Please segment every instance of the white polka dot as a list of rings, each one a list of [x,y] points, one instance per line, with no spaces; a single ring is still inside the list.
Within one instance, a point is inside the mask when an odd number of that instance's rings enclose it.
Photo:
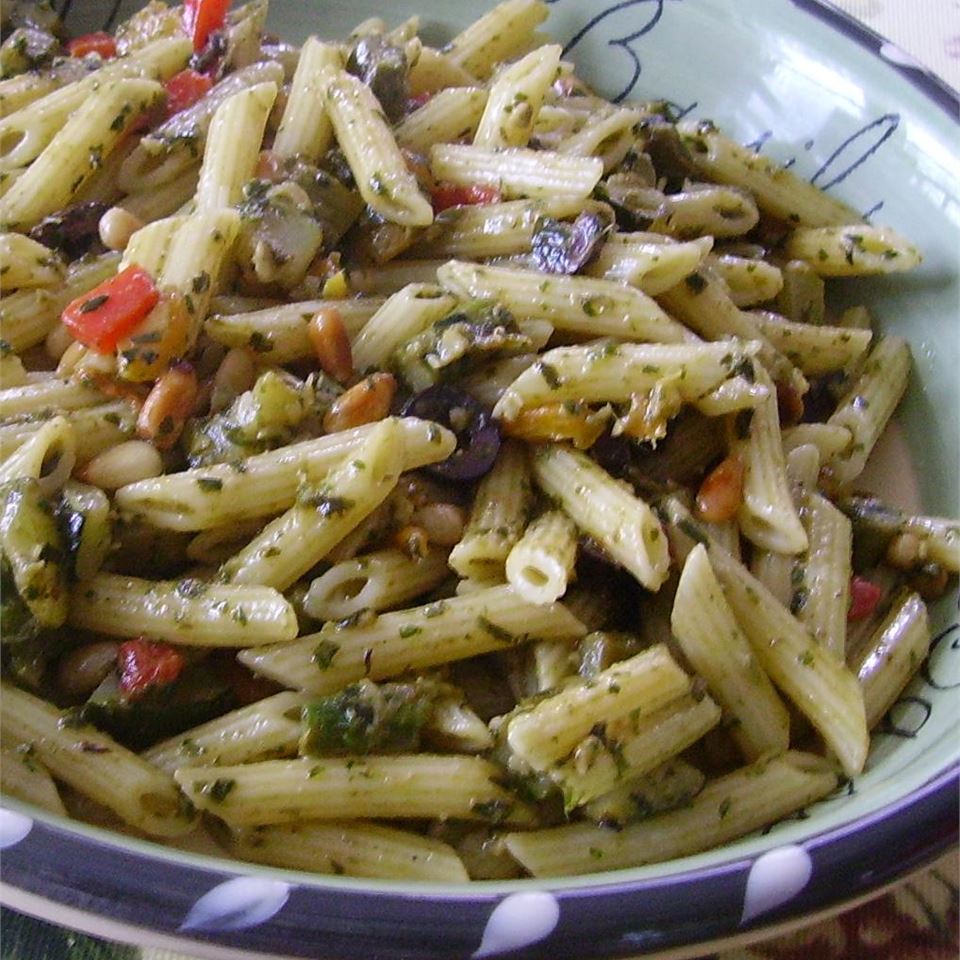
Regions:
[[[801,892],[807,885],[812,874],[813,865],[809,854],[802,847],[791,845],[769,851],[758,858],[751,867],[747,882],[741,923],[744,923],[785,903]]]
[[[285,904],[289,896],[290,885],[279,881],[249,877],[239,877],[220,884],[199,898],[190,910],[179,929],[184,930],[224,931],[245,929],[263,923],[276,915]]]
[[[882,44],[879,52],[881,57],[889,62],[902,66],[910,68],[924,70],[924,66],[912,56],[894,44],[887,42]]]
[[[559,920],[560,910],[559,902],[552,894],[544,892],[521,892],[509,896],[499,903],[489,917],[479,946],[472,956],[477,960],[524,947],[543,940],[555,929]]]
[[[29,833],[33,825],[32,819],[20,813],[0,808],[0,849],[5,849],[13,846],[22,841]]]

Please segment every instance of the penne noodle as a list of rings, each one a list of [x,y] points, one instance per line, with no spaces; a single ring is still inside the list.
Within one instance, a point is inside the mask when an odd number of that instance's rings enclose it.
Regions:
[[[581,823],[505,835],[506,848],[533,876],[544,877],[611,870],[666,860],[725,843],[765,826],[828,794],[838,783],[830,764],[812,754],[791,751],[778,757],[763,759],[709,783],[685,807],[659,815],[618,831]]]
[[[586,632],[581,623],[560,604],[534,605],[520,599],[511,586],[483,587],[470,593],[408,609],[381,614],[367,624],[361,616],[355,625],[330,622],[322,631],[276,647],[242,652],[239,660],[258,673],[284,684],[318,694],[330,693],[365,677],[376,680],[397,676],[406,671],[426,668],[506,648],[533,640],[577,638]]]

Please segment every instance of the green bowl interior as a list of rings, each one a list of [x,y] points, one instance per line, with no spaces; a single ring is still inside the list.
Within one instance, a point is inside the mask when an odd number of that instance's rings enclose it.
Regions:
[[[764,140],[763,152],[781,161],[795,160],[795,172],[817,181],[860,211],[877,209],[872,221],[889,225],[918,244],[925,254],[922,267],[908,276],[852,281],[842,292],[844,305],[868,304],[883,330],[905,336],[911,344],[915,367],[913,385],[870,471],[870,488],[896,503],[947,516],[960,516],[959,480],[960,342],[958,264],[960,242],[960,173],[955,122],[881,59],[785,0],[705,0],[659,3],[642,0],[609,8],[599,1],[560,0],[552,5],[546,31],[566,45],[594,17],[598,24],[568,51],[580,74],[602,94],[616,96],[641,66],[631,99],[668,99],[697,117],[709,117],[742,143]],[[960,752],[960,700],[960,653],[950,645],[960,634],[956,629],[931,654],[928,673],[943,690],[918,677],[892,715],[893,722],[909,735],[877,735],[866,770],[852,786],[811,808],[807,819],[782,822],[769,833],[676,861],[619,872],[550,882],[553,888],[597,886],[617,880],[639,880],[713,866],[847,825],[902,799],[959,760]],[[268,28],[286,39],[298,41],[311,33],[341,38],[366,16],[383,16],[392,24],[419,13],[424,37],[438,44],[481,12],[477,6],[436,0],[401,0],[388,6],[368,0],[327,0],[323,3],[272,0]],[[211,854],[176,849],[112,834],[82,823],[71,828],[157,856],[202,862]],[[252,867],[257,872],[309,884],[409,891],[410,884],[319,877],[291,871]],[[933,605],[935,635],[957,621],[956,593]],[[472,885],[478,891],[539,885],[534,880]],[[624,42],[658,15],[656,30]],[[451,893],[451,889],[417,885],[418,892]],[[125,2],[121,16],[138,6]],[[93,17],[85,4],[79,16]]]

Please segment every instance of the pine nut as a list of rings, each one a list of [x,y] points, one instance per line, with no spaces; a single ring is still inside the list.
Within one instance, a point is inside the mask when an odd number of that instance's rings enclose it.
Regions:
[[[120,206],[114,206],[107,210],[100,219],[98,227],[100,239],[104,246],[111,250],[120,251],[124,250],[133,234],[144,226],[143,222],[137,217]]]
[[[59,662],[57,670],[57,678],[59,689],[69,698],[78,698],[88,695],[99,685],[116,663],[119,646],[117,641],[99,641],[81,646],[64,655]]]
[[[282,179],[282,173],[283,157],[271,150],[262,150],[259,155],[255,171],[255,178],[266,180],[276,183]]]
[[[158,476],[163,473],[163,464],[160,453],[153,445],[140,440],[132,440],[120,444],[103,452],[88,462],[78,475],[81,480],[106,490],[114,490],[133,482]]]
[[[48,334],[45,340],[45,349],[49,357],[53,360],[59,362],[62,358],[67,350],[76,342],[70,332],[61,322],[57,322]]]
[[[188,418],[193,412],[198,396],[198,383],[194,369],[189,363],[183,362],[172,367],[157,380],[144,402],[137,420],[137,435],[149,441],[159,449],[167,449],[173,446],[179,437]]]
[[[939,599],[945,593],[949,580],[949,574],[945,568],[936,563],[926,563],[913,573],[909,580],[910,586],[920,595],[922,599],[929,602]]]
[[[111,379],[116,376],[117,368],[116,356],[112,353],[100,353],[92,349],[87,348],[78,343],[81,348],[76,357],[72,370],[72,376],[76,379],[94,382],[100,379]],[[62,359],[66,359],[67,353]],[[68,352],[72,351],[72,346]]]
[[[742,501],[743,476],[744,472],[743,464],[735,457],[728,457],[709,473],[701,485],[697,494],[696,502],[699,515],[709,522],[723,522],[733,518],[737,513]]]
[[[380,420],[388,415],[396,389],[396,382],[393,376],[387,373],[376,373],[361,381],[341,395],[331,406],[324,418],[323,427],[329,434]]]
[[[72,375],[80,362],[87,355],[87,348],[82,344],[77,341],[73,340],[66,347],[58,358],[58,364],[56,370],[57,375],[63,377],[68,377]]]
[[[230,350],[223,359],[214,376],[210,402],[210,412],[215,413],[228,407],[235,399],[254,385],[256,378],[256,366],[248,351],[242,348],[235,347]]]
[[[465,521],[465,515],[463,509],[452,503],[439,502],[421,506],[413,515],[411,519],[412,524],[422,529],[425,533],[430,543],[440,546],[453,546],[462,540]]]
[[[889,565],[897,569],[905,571],[913,570],[924,563],[926,559],[926,544],[914,534],[906,531],[895,535],[888,544],[886,551],[886,560]]]
[[[354,371],[350,339],[339,311],[333,307],[320,309],[308,325],[308,335],[321,369],[340,383],[345,383],[352,378]]]
[[[411,524],[403,527],[396,532],[393,537],[393,545],[413,559],[423,559],[429,552],[429,540],[423,528]]]

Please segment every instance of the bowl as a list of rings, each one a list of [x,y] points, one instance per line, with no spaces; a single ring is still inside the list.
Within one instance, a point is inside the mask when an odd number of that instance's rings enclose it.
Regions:
[[[484,882],[455,887],[352,880],[236,863],[212,851],[180,850],[55,817],[10,799],[0,814],[4,904],[99,936],[183,950],[205,957],[420,958],[690,956],[849,906],[919,868],[956,841],[960,723],[960,630],[956,593],[935,603],[932,654],[877,733],[866,771],[834,795],[762,833],[698,855],[634,869],[569,879]],[[859,280],[849,302],[869,303],[883,329],[907,337],[914,353],[913,385],[879,453],[884,497],[940,515],[958,515],[958,239],[960,235],[960,167],[956,152],[957,95],[899,51],[820,0],[550,0],[548,28],[588,82],[610,98],[667,99],[684,115],[711,118],[737,139],[780,161],[790,161],[797,173],[908,237],[924,251],[923,267],[904,277]],[[345,35],[358,21],[386,11],[368,0],[272,1],[268,28],[288,38]],[[427,38],[438,42],[481,12],[476,6],[437,0],[404,0],[389,7],[391,22],[419,12]],[[96,29],[110,12],[107,4],[83,3],[69,12],[72,28]]]

